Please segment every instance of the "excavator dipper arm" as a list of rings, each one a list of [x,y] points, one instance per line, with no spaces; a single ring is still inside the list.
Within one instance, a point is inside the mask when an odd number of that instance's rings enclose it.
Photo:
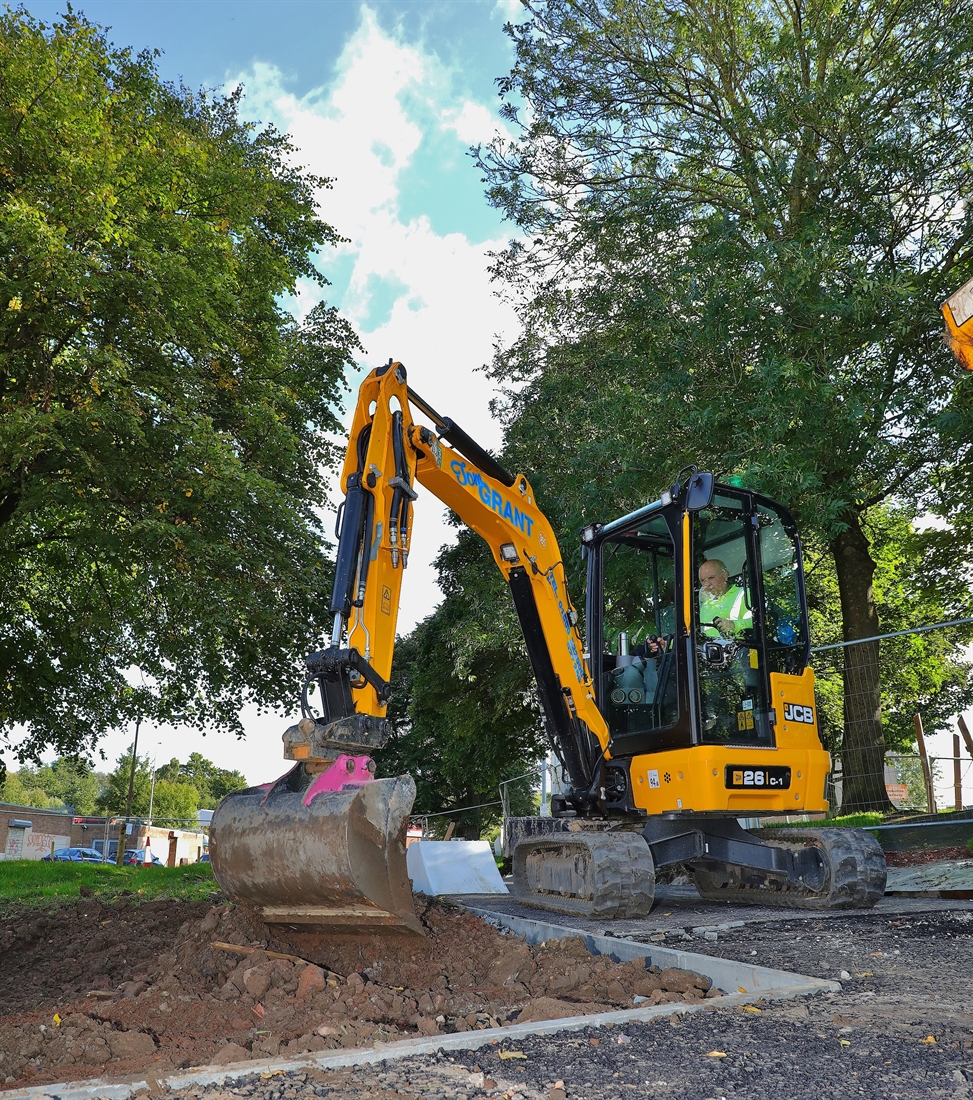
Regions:
[[[308,658],[309,674],[319,683],[322,714],[316,721],[304,719],[287,743],[287,756],[297,760],[333,759],[333,750],[380,748],[387,736],[384,720],[403,572],[408,562],[415,480],[439,498],[488,543],[497,565],[509,585],[521,619],[545,717],[561,751],[567,745],[567,763],[575,788],[588,788],[597,777],[593,762],[607,750],[608,731],[597,705],[577,623],[578,616],[569,598],[556,537],[525,476],[510,474],[460,428],[407,387],[403,365],[394,363],[372,372],[362,383],[342,475],[346,496],[339,513],[339,536],[332,610],[331,647]],[[414,423],[413,407],[431,420],[435,429]]]

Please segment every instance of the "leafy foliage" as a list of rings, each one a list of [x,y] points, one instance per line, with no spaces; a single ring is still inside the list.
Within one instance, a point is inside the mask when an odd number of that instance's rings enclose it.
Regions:
[[[237,770],[221,769],[198,753],[192,753],[186,763],[182,764],[175,758],[157,769],[157,797],[159,781],[192,786],[197,793],[197,805],[192,808],[213,809],[224,796],[232,791],[242,789],[248,786],[246,778]]]
[[[0,801],[44,809],[71,806],[77,815],[90,816],[100,813],[112,817],[126,812],[132,755],[130,750],[117,759],[114,770],[106,775],[93,772],[85,763],[62,757],[51,765],[25,766],[8,773],[0,787]],[[151,805],[153,822],[177,826],[188,821],[195,823],[198,809],[212,809],[225,794],[249,785],[241,772],[218,767],[199,753],[193,753],[185,764],[175,758],[155,769],[154,791],[152,763],[148,755],[137,757],[133,788],[132,817],[148,818]]]
[[[876,561],[875,598],[884,632],[891,633],[973,616],[973,598],[962,570],[943,558],[944,532],[935,528],[915,529],[906,510],[881,507],[870,510],[866,518],[872,554]],[[973,679],[967,647],[973,636],[973,629],[968,625],[886,639],[880,649],[883,727],[888,750],[910,753],[915,742],[914,715],[920,712],[927,735],[949,730],[955,715],[973,707]],[[814,646],[824,646],[840,641],[840,604],[832,558],[812,545],[806,560],[810,619]],[[830,749],[840,748],[843,724],[841,652],[836,650],[814,656],[821,733]]]
[[[42,808],[71,806],[78,815],[92,815],[95,811],[97,798],[101,789],[101,779],[85,762],[66,758],[59,758],[52,765],[24,766],[15,773],[8,773],[0,788],[0,800]]]
[[[239,789],[247,785],[241,773],[220,768],[195,752],[185,765],[175,759],[155,770],[154,790],[152,765],[148,756],[136,758],[131,809],[131,817],[147,818],[151,805],[153,823],[179,826],[188,822],[195,823],[197,810],[201,808],[214,808],[218,797],[213,792]],[[107,778],[106,784],[98,799],[98,807],[105,815],[120,815],[126,812],[132,764],[132,749],[118,758],[115,769]]]
[[[620,6],[593,0],[554,0],[526,4],[530,20],[509,29],[518,61],[501,86],[518,140],[500,141],[480,155],[493,201],[524,230],[531,244],[514,244],[496,263],[521,304],[526,334],[495,362],[499,377],[532,382],[510,411],[534,445],[561,433],[584,446],[548,456],[560,470],[603,470],[619,497],[661,489],[682,457],[698,457],[798,505],[805,525],[832,539],[855,513],[895,494],[931,502],[929,471],[942,457],[937,427],[953,396],[970,392],[938,339],[938,303],[971,273],[973,216],[963,201],[973,182],[973,94],[964,78],[973,35],[956,27],[954,9],[880,0],[848,9],[817,1],[789,6],[632,3]],[[519,100],[531,108],[520,122]]]
[[[888,0],[838,6],[824,0],[768,5],[592,0],[526,0],[527,20],[509,28],[517,63],[501,84],[506,119],[516,133],[479,153],[491,200],[517,224],[523,237],[496,259],[495,271],[521,309],[524,334],[494,360],[495,375],[513,388],[504,410],[516,466],[545,473],[545,504],[568,519],[599,519],[653,498],[686,462],[741,475],[746,484],[788,502],[834,564],[845,639],[880,634],[868,518],[881,503],[948,514],[956,544],[970,546],[972,376],[960,373],[938,338],[938,303],[973,273],[973,213],[966,201],[973,185],[973,92],[966,77],[973,54],[973,31],[966,7]],[[846,737],[855,737],[861,775],[845,777],[846,808],[872,808],[885,802],[876,654],[857,646],[847,652],[864,689],[843,701]]]
[[[131,815],[136,817],[147,816],[151,794],[152,778],[151,760],[147,757],[135,757],[134,778],[132,774],[133,750],[131,746],[128,751],[117,759],[115,768],[107,777],[106,783],[97,801],[99,811],[106,815],[121,815],[126,813],[128,793],[131,778],[132,793]]]
[[[298,324],[284,307],[300,281],[322,283],[311,255],[340,238],[315,213],[316,198],[329,183],[294,166],[294,148],[273,128],[259,130],[238,118],[239,94],[220,99],[161,82],[151,56],[112,47],[99,29],[71,12],[48,28],[21,9],[0,14],[0,664],[0,731],[28,729],[16,753],[35,760],[47,745],[65,754],[90,752],[104,731],[136,718],[237,728],[242,695],[266,706],[279,701],[299,675],[293,662],[312,645],[330,573],[317,511],[326,503],[320,468],[336,459],[328,434],[339,427],[334,412],[357,339],[333,310],[319,304]]]
[[[0,787],[0,801],[22,806],[34,807],[40,809],[60,809],[64,804],[59,797],[50,795],[43,788],[35,782],[35,777],[29,774],[23,774],[24,768],[19,772],[7,772]]]

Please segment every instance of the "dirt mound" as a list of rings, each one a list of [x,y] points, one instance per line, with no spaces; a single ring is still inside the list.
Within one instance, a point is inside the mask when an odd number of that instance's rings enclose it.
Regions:
[[[502,1026],[509,1022],[586,1014],[641,1003],[697,999],[714,994],[709,979],[685,971],[646,969],[643,960],[621,964],[590,955],[579,937],[533,947],[467,913],[417,899],[417,911],[428,935],[329,937],[297,934],[286,937],[236,906],[170,902],[104,904],[84,898],[77,905],[5,919],[0,927],[0,1082],[5,1087],[151,1071],[157,1077],[177,1068],[363,1045],[406,1037]]]

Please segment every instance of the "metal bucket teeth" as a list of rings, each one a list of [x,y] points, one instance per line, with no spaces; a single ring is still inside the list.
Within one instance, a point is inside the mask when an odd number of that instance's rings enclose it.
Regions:
[[[416,788],[411,776],[406,775],[315,796],[308,806],[303,805],[303,788],[306,784],[288,782],[289,775],[268,788],[255,787],[228,795],[219,805],[210,824],[210,849],[213,872],[222,890],[233,901],[256,909],[267,923],[298,925],[309,931],[359,930],[396,927],[424,933],[414,911],[410,881],[406,870],[405,837]]]

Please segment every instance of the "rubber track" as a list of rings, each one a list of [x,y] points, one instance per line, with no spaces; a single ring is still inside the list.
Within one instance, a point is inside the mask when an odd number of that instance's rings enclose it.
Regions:
[[[741,876],[752,880],[748,882],[733,881],[725,874],[697,869],[692,870],[693,883],[704,899],[808,910],[829,910],[873,907],[884,894],[887,876],[884,852],[876,839],[864,830],[847,828],[801,829],[761,829],[756,835],[780,846],[797,847],[812,844],[824,852],[827,864],[827,876],[823,889],[813,892],[802,886],[768,875],[760,882],[760,872],[741,868]]]
[[[517,844],[513,859],[513,893],[519,902],[550,911],[604,920],[637,918],[648,914],[654,901],[655,885],[654,865],[649,847],[640,835],[631,833],[602,833],[566,832],[561,834],[522,840]],[[586,864],[591,876],[585,886],[583,897],[533,892],[528,881],[525,864],[530,851],[547,850],[551,860],[560,860],[576,874],[577,851],[580,847],[588,851]]]

